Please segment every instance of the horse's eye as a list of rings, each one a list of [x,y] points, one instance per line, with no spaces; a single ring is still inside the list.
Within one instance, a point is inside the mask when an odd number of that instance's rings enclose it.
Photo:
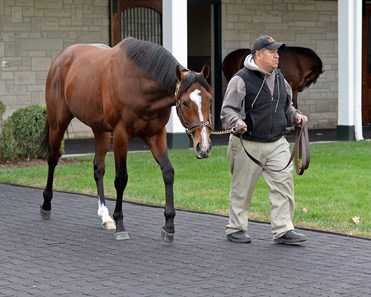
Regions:
[[[189,109],[189,103],[186,101],[182,101],[182,105],[184,108]]]

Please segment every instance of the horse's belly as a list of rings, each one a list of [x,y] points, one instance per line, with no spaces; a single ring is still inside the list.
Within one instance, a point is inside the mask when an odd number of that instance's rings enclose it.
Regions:
[[[66,98],[67,104],[72,114],[83,123],[88,126],[95,130],[108,131],[112,131],[113,129],[109,122],[106,118],[103,109],[103,105],[101,97],[90,97],[86,95],[82,95],[78,96],[74,95]]]
[[[109,124],[107,120],[103,118],[99,119],[92,119],[82,120],[83,123],[90,127],[95,131],[104,131],[111,132],[113,131],[113,127]]]

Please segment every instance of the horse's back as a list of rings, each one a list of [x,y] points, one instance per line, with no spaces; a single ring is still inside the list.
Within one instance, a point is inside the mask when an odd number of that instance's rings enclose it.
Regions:
[[[247,55],[251,53],[251,50],[246,48],[240,48],[229,53],[223,60],[222,65],[222,69],[225,77],[227,81],[229,81],[235,73],[243,67],[243,65],[244,61],[247,56]]]
[[[293,46],[284,48],[286,49],[280,52],[280,68],[285,70],[285,77],[289,78],[293,81],[300,81],[298,88],[300,92],[304,88],[309,86],[317,81],[318,77],[323,73],[323,65],[322,61],[316,53],[312,49],[303,47]]]
[[[295,46],[286,46],[285,49],[279,49],[280,63],[280,67],[283,72],[285,72],[287,77],[291,77],[293,79],[299,75],[299,72],[305,71],[307,76],[310,73],[317,78],[323,71],[323,65],[321,60],[319,57],[312,49],[303,47]],[[251,53],[251,50],[246,48],[240,48],[229,53],[224,59],[222,64],[223,72],[228,82],[235,72],[236,72],[243,67],[243,62],[247,55]]]
[[[317,54],[311,49],[303,47],[288,46],[284,50],[280,51],[280,58],[281,56],[280,62],[286,62],[287,64],[294,63],[298,66],[308,69],[312,69],[320,74],[322,73],[322,69],[323,65],[321,60]]]
[[[102,60],[102,53],[106,51],[112,49],[106,45],[100,44],[75,44],[77,45],[72,45],[66,48],[56,57],[51,66],[48,73],[47,80],[47,85],[49,80],[56,79],[60,82],[67,84],[73,79],[77,77],[81,73],[85,74],[94,69],[92,76],[97,73],[95,68],[104,58]]]
[[[105,51],[111,48],[102,44],[77,44],[75,45],[71,45],[60,52],[53,62],[49,70],[46,83],[46,88],[53,92],[53,87],[60,86],[64,88],[74,79],[78,80],[81,79],[80,73],[86,74],[97,66],[97,61],[99,58],[98,52]],[[97,72],[93,71],[92,76]]]

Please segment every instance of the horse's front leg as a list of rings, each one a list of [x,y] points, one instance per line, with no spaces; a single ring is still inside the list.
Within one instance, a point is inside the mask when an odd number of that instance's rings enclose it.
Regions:
[[[174,180],[174,170],[168,157],[167,150],[166,134],[166,130],[165,129],[159,134],[151,137],[144,140],[150,148],[153,155],[158,164],[160,165],[163,177],[165,188],[165,193],[166,201],[164,213],[165,217],[165,224],[162,229],[162,233],[161,233],[163,240],[169,243],[173,242],[175,233],[174,220],[176,214],[174,204],[173,188]]]
[[[297,90],[293,90],[293,97],[292,99],[293,105],[297,110],[298,108],[298,90],[296,89]]]
[[[130,239],[129,235],[125,228],[123,221],[123,213],[122,206],[123,198],[123,194],[127,184],[128,178],[127,170],[126,165],[126,160],[118,166],[116,170],[115,185],[117,197],[116,200],[116,204],[114,212],[113,217],[116,223],[116,231],[114,235],[116,240],[125,240]]]
[[[111,217],[105,201],[104,187],[103,180],[105,172],[105,157],[110,145],[111,134],[106,132],[100,132],[94,131],[95,137],[95,157],[93,162],[94,168],[94,177],[96,184],[98,196],[98,215],[102,221],[102,228],[106,230],[112,230],[116,228],[114,220]]]
[[[173,190],[174,176],[174,170],[169,159],[167,154],[165,154],[162,159],[162,163],[161,168],[163,176],[165,187],[165,191],[166,203],[164,212],[165,218],[165,224],[162,229],[162,236],[163,240],[170,243],[173,242],[174,238],[175,229],[174,224],[175,211],[174,202]]]
[[[123,132],[115,131],[114,136],[114,149],[115,165],[115,169],[116,173],[114,183],[116,191],[116,202],[115,209],[113,215],[116,225],[116,231],[114,235],[116,240],[125,240],[130,239],[129,235],[124,226],[123,219],[123,212],[122,207],[123,197],[124,191],[126,187],[128,179],[127,167],[126,162],[128,147],[128,141]]]

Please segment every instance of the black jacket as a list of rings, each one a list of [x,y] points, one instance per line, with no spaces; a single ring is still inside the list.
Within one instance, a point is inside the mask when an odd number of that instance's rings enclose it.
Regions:
[[[288,119],[286,115],[286,111],[291,100],[287,93],[284,79],[280,70],[276,70],[275,83],[273,94],[273,97],[269,88],[265,81],[265,75],[258,71],[250,70],[244,67],[235,74],[239,76],[244,80],[246,88],[245,105],[244,103],[246,116],[245,121],[248,127],[248,131],[241,136],[245,139],[262,142],[272,142],[277,140],[282,137],[289,123]]]

